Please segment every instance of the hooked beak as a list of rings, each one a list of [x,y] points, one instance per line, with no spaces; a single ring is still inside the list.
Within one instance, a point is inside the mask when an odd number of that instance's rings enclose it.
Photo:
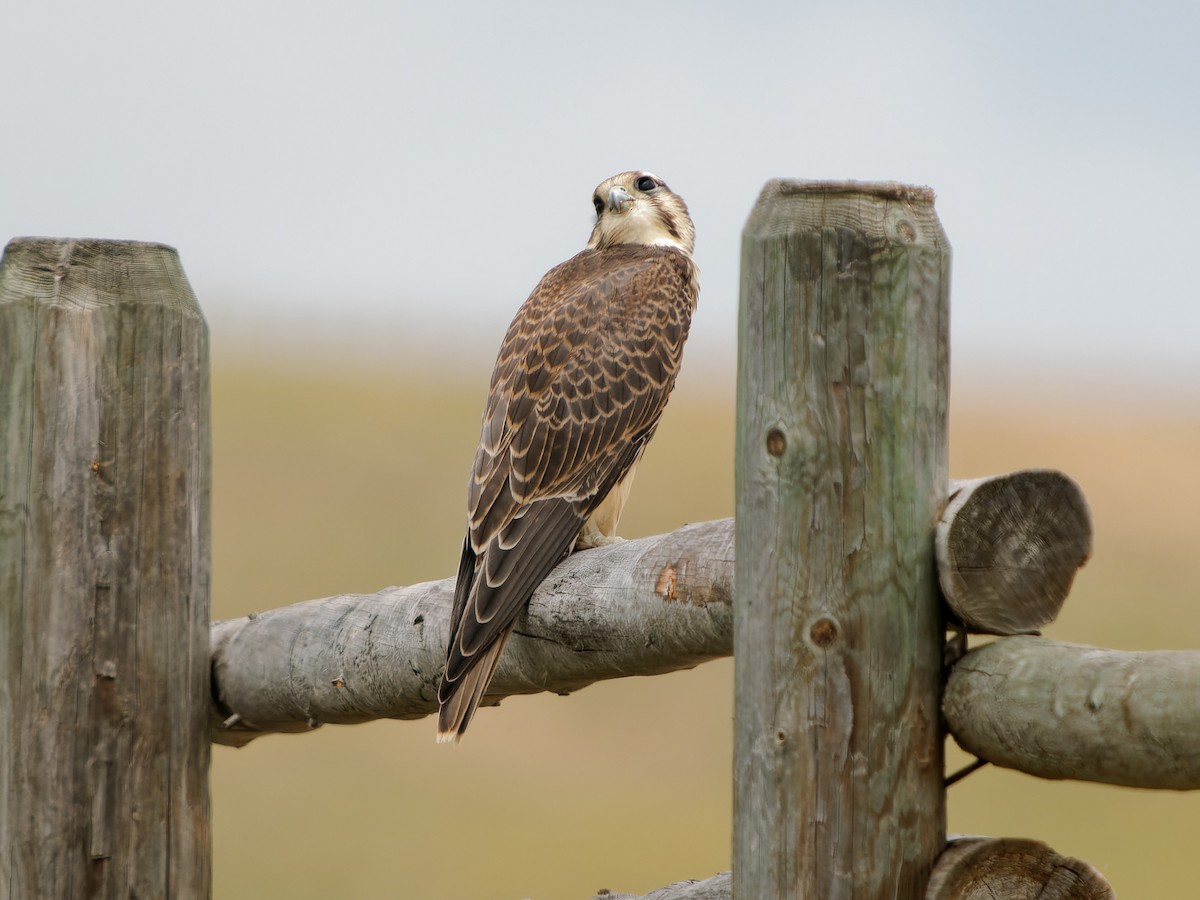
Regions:
[[[632,203],[633,199],[625,188],[620,186],[614,186],[609,192],[607,205],[610,210],[617,213],[623,212],[626,205]]]

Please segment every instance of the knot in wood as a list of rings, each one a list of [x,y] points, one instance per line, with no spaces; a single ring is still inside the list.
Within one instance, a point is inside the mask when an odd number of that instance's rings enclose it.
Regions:
[[[826,617],[821,617],[810,628],[810,638],[818,647],[825,648],[833,644],[838,639],[838,628],[834,621]]]
[[[766,439],[766,446],[768,453],[772,456],[777,458],[782,456],[786,449],[786,437],[782,431],[778,428],[773,428],[768,431]]]

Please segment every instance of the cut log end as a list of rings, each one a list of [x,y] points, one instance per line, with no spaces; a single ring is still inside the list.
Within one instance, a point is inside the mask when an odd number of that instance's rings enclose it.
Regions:
[[[936,528],[936,548],[942,593],[955,618],[973,633],[1005,635],[1033,633],[1056,617],[1070,589],[1076,573],[1092,553],[1092,529],[1089,509],[1079,485],[1062,473],[1050,470],[1023,470],[1010,474],[956,483]]]
[[[952,838],[935,864],[925,900],[994,900],[997,896],[1013,900],[1115,900],[1116,894],[1100,873],[1086,862],[1059,854],[1043,843],[1029,839],[972,837]]]

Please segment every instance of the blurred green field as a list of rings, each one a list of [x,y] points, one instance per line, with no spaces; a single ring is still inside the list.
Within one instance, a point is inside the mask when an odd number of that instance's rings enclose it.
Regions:
[[[326,727],[306,736],[269,736],[241,750],[213,748],[215,897],[233,898],[456,898],[562,900],[587,897],[601,887],[642,892],[683,878],[702,878],[729,866],[732,663],[722,660],[683,674],[598,684],[570,697],[516,697],[483,712],[459,747],[435,746],[432,721]],[[475,445],[489,359],[436,378],[419,363],[333,365],[326,359],[255,363],[249,357],[219,356],[214,360],[214,617],[230,617],[316,597],[443,577],[454,572],[461,536],[466,473]],[[1008,391],[1002,401],[967,387],[953,395],[951,473],[960,478],[1030,466],[1060,467],[1081,482],[1094,511],[1097,546],[1050,637],[1127,649],[1200,647],[1200,571],[1190,558],[1200,537],[1200,419],[1195,408],[1153,411],[1099,391],[1091,398]],[[1034,837],[1093,863],[1125,898],[1185,897],[1195,892],[1190,864],[1200,831],[1200,794],[1169,794],[1046,781],[987,768],[950,791],[950,831]],[[733,389],[726,370],[691,361],[642,467],[621,530],[626,537],[658,533],[683,524],[733,514]]]

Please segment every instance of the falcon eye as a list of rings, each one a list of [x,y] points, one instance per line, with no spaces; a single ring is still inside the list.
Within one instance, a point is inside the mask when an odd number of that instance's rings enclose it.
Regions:
[[[635,182],[635,186],[640,192],[648,193],[657,188],[659,184],[655,179],[646,175],[638,177]]]
[[[593,203],[598,216],[602,214],[605,206],[604,202],[600,196],[596,195],[593,199]]]

